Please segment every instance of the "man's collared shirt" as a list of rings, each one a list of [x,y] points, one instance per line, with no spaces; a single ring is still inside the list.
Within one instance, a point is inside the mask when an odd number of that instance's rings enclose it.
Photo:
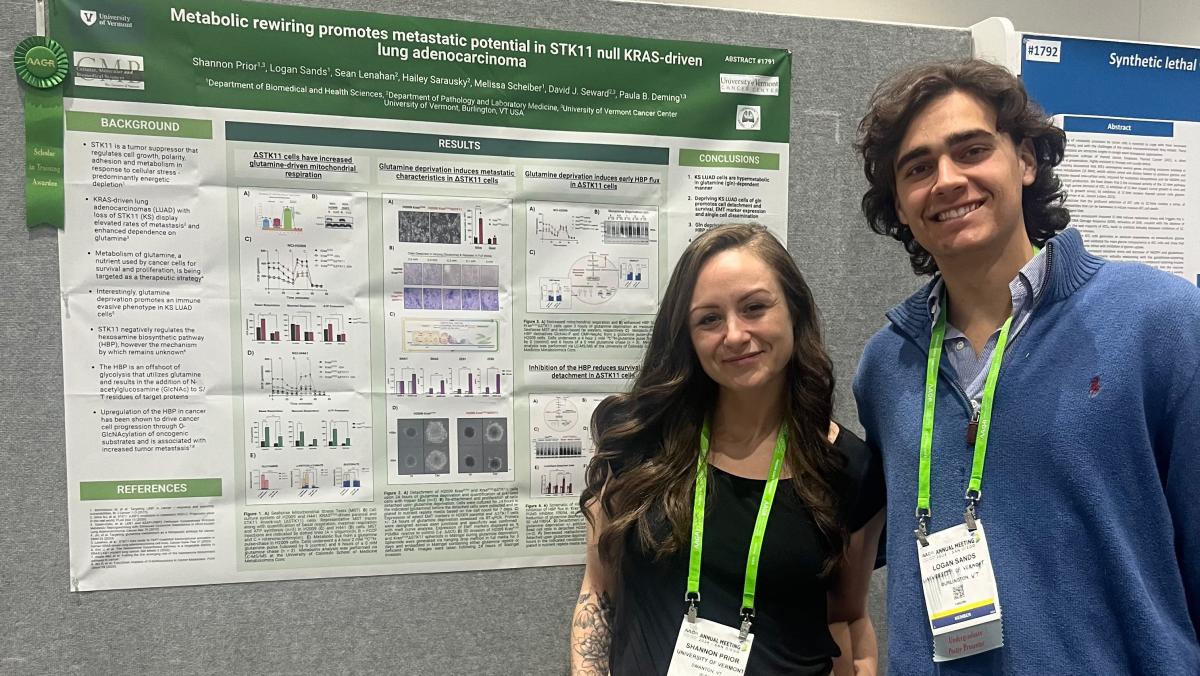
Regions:
[[[947,322],[943,351],[947,356],[959,384],[972,402],[977,403],[981,400],[988,370],[1000,332],[999,328],[990,335],[980,353],[976,355],[969,341],[961,331]],[[1036,298],[1040,295],[1045,282],[1047,269],[1047,256],[1044,249],[1036,254],[1018,273],[1009,284],[1012,303],[1013,320],[1009,333],[1009,344],[1029,321]],[[929,311],[931,323],[936,324],[941,308],[941,300],[945,289],[944,282],[939,273],[929,296]]]

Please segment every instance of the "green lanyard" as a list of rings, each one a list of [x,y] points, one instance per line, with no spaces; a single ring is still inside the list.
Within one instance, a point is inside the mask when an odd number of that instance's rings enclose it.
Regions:
[[[918,524],[914,534],[922,545],[927,545],[928,523],[931,515],[930,506],[930,480],[934,417],[938,374],[945,333],[947,309],[943,303],[931,336],[927,366],[920,448],[919,480],[916,515]],[[1012,320],[1011,315],[1002,326],[994,350],[986,379],[979,415],[971,474],[966,495],[967,505],[964,518],[969,529],[975,531],[975,506],[980,498],[980,489],[987,447],[993,398]]]
[[[755,592],[760,555],[766,526],[772,506],[784,460],[787,442],[787,427],[785,422],[778,431],[768,478],[760,504],[751,540],[746,568],[741,611],[743,619],[740,630],[741,639],[745,641],[753,615]],[[688,581],[685,599],[689,605],[688,612],[688,621],[696,621],[696,603],[700,601],[699,587],[703,539],[707,476],[707,458],[710,446],[710,422],[706,418],[701,431],[701,438],[695,485]]]

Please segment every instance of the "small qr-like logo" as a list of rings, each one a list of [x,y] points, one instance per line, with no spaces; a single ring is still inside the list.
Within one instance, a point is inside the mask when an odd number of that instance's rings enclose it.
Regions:
[[[736,128],[740,130],[759,130],[761,127],[761,114],[759,106],[739,105],[737,109],[735,124]]]
[[[965,588],[963,584],[959,584],[954,586],[952,590],[953,594],[953,598],[955,602],[962,601],[965,597]]]

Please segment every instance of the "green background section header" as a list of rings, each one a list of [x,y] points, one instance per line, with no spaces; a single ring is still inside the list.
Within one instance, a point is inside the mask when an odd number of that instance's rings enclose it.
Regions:
[[[218,497],[222,495],[221,479],[217,478],[193,479],[132,480],[126,481],[80,481],[80,497],[81,501],[100,500],[147,499],[169,499],[211,497]]]
[[[679,154],[679,162],[681,166],[704,167],[745,168],[771,170],[778,170],[780,165],[780,156],[776,153],[769,153],[741,151],[700,150],[688,149],[680,149]]]
[[[67,79],[65,96],[83,98],[587,132],[606,132],[756,141],[788,142],[791,58],[787,50],[636,38],[226,0],[50,0],[50,32],[87,68],[82,87],[79,73]],[[760,108],[761,129],[738,129],[738,105]],[[91,25],[84,24],[79,10],[97,13]]]
[[[668,148],[516,140],[500,138],[423,134],[251,123],[231,122],[226,124],[226,140],[231,141],[243,141],[423,152],[547,159],[560,159],[666,165],[670,161]]]
[[[72,111],[66,113],[66,126],[68,130],[90,132],[208,139],[212,139],[212,123],[208,120],[203,120],[173,117],[104,114]]]

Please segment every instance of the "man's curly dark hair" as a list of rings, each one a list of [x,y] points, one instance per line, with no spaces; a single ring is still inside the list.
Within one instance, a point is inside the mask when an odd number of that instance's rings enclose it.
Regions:
[[[997,131],[1006,133],[1017,147],[1027,139],[1031,142],[1036,160],[1036,177],[1032,184],[1023,188],[1022,207],[1026,229],[1033,244],[1039,247],[1069,224],[1070,216],[1063,204],[1065,196],[1060,181],[1052,169],[1063,160],[1066,139],[1063,131],[1053,125],[1037,104],[1030,100],[1021,82],[1003,67],[979,59],[921,65],[899,73],[880,84],[871,97],[868,111],[859,124],[855,148],[863,158],[865,175],[870,185],[862,199],[862,210],[872,230],[900,241],[908,252],[913,270],[917,275],[930,275],[938,269],[929,253],[916,241],[910,228],[899,221],[896,208],[895,163],[899,146],[913,119],[932,102],[954,91],[969,93],[995,110]]]

